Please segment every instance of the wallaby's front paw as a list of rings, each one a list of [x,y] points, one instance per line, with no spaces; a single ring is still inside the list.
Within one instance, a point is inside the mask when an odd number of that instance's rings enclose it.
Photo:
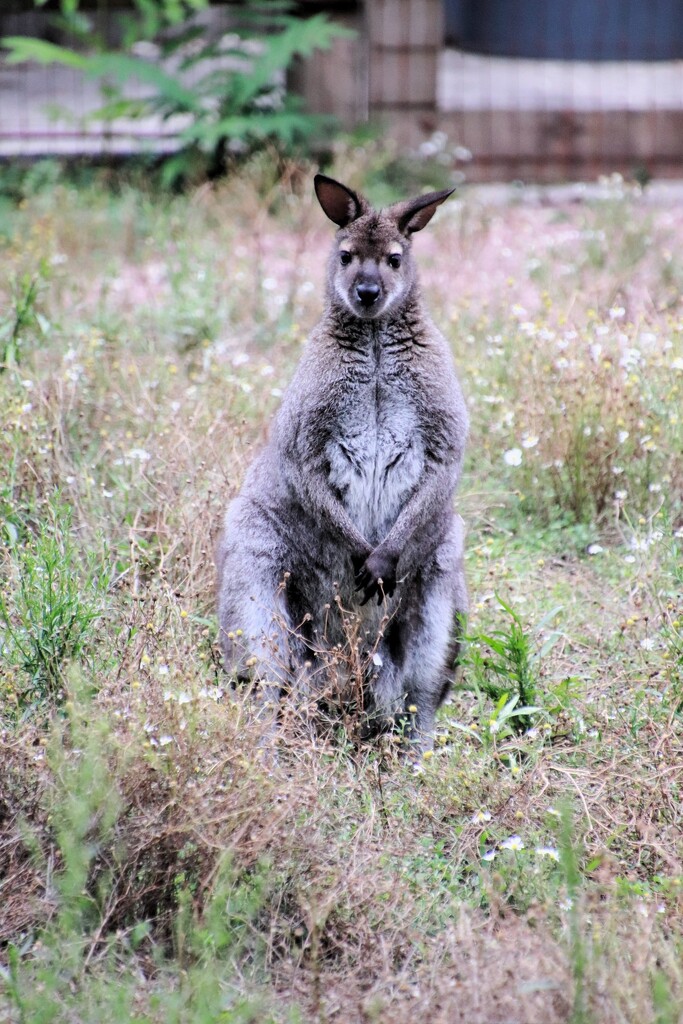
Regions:
[[[397,557],[383,552],[378,548],[370,554],[355,575],[356,591],[363,591],[361,605],[366,604],[372,597],[377,596],[377,603],[381,605],[383,598],[393,595],[396,585]]]
[[[352,567],[353,567],[354,577],[358,578],[367,558],[369,557],[370,551],[353,554],[351,555]]]

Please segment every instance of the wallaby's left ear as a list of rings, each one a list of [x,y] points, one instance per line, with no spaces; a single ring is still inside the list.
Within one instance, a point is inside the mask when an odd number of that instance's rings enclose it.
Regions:
[[[422,229],[428,224],[435,212],[437,207],[443,203],[456,189],[449,189],[430,193],[396,204],[391,207],[389,212],[395,217],[400,232],[404,234],[411,234]]]
[[[363,198],[343,184],[321,173],[315,175],[314,184],[317,197],[323,210],[328,217],[341,228],[345,227],[368,210],[367,203]]]

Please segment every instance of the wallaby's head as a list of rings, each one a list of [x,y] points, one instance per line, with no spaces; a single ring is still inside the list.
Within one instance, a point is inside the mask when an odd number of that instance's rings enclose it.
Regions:
[[[331,296],[342,302],[352,313],[364,320],[376,319],[395,311],[403,304],[415,284],[416,272],[411,251],[411,235],[428,224],[438,206],[452,193],[453,189],[430,193],[398,203],[384,210],[374,211],[365,198],[331,178],[318,173],[315,178],[315,190],[323,211],[339,227],[330,258],[328,276]]]

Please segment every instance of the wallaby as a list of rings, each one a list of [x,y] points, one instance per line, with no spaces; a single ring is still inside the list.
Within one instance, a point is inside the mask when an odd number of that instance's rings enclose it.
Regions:
[[[468,416],[448,345],[430,319],[421,299],[412,252],[411,235],[425,227],[452,190],[432,192],[375,212],[364,197],[325,175],[317,174],[314,188],[323,211],[338,227],[328,264],[326,305],[272,424],[269,440],[250,467],[240,494],[230,503],[217,553],[220,634],[226,670],[238,679],[251,679],[272,707],[287,694],[295,704],[316,699],[327,687],[331,652],[342,660],[351,621],[356,622],[355,643],[364,657],[363,708],[368,733],[401,722],[408,739],[419,752],[432,746],[435,711],[448,694],[458,651],[458,618],[468,610],[463,565],[463,523],[452,507],[468,430]]]

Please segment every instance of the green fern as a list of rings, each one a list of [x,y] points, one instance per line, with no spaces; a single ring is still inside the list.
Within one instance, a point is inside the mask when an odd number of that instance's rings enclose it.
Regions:
[[[291,13],[291,4],[273,0],[266,4],[250,1],[236,13],[236,23],[230,30],[230,44],[212,39],[187,16],[209,7],[209,0],[194,0],[189,5],[176,0],[136,0],[136,15],[121,20],[124,50],[109,50],[102,41],[83,32],[89,23],[82,12],[76,12],[77,0],[71,0],[68,26],[92,47],[95,38],[95,51],[90,53],[28,37],[8,37],[1,41],[9,51],[8,62],[34,61],[43,64],[60,63],[101,81],[106,103],[87,119],[114,122],[119,118],[158,115],[165,121],[182,114],[189,122],[179,133],[180,152],[169,160],[164,177],[169,185],[196,165],[223,169],[231,149],[251,151],[269,141],[285,152],[310,141],[315,134],[331,127],[331,119],[305,113],[299,100],[283,88],[285,73],[295,59],[310,57],[316,50],[329,48],[335,38],[350,35],[348,30],[331,23],[324,13],[301,19]],[[160,40],[160,60],[154,61],[130,53],[134,42]],[[148,97],[127,100],[123,91],[132,78],[149,87]]]

